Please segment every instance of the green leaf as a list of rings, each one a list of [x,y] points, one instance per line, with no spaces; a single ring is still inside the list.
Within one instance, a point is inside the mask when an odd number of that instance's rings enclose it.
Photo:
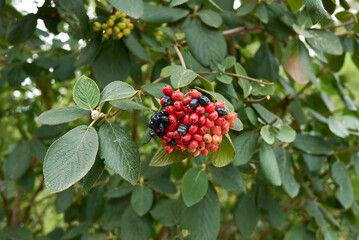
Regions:
[[[88,195],[86,199],[85,206],[85,213],[86,221],[94,223],[98,219],[99,219],[102,214],[104,210],[105,202],[104,192],[104,188],[94,188]]]
[[[327,230],[327,227],[325,219],[322,213],[318,207],[318,205],[311,200],[309,200],[304,203],[304,208],[309,215],[314,218],[318,226],[323,230]]]
[[[87,194],[93,186],[100,178],[104,170],[104,161],[97,156],[94,164],[90,170],[84,177],[82,181],[82,191],[83,195]]]
[[[109,103],[115,107],[115,108],[125,110],[150,110],[150,109],[134,101],[127,99],[125,100],[116,101],[112,101]]]
[[[239,191],[244,192],[246,191],[246,187],[244,182],[241,176],[239,169],[233,166],[233,164],[229,164],[229,165],[219,168],[211,166],[209,166],[209,169],[215,181],[224,188],[230,191],[235,191],[233,192]]]
[[[243,129],[243,125],[242,121],[238,118],[234,120],[235,125],[234,127],[230,127],[231,130],[238,131],[242,131]]]
[[[5,176],[9,179],[15,180],[20,178],[27,170],[30,166],[31,160],[31,152],[30,145],[27,143],[17,143],[15,148],[14,149],[9,155],[5,163]]]
[[[215,152],[210,152],[208,155],[208,160],[216,167],[223,167],[227,165],[233,161],[235,156],[235,150],[233,146],[233,144],[228,134],[224,135],[223,134],[223,139],[220,145],[219,144],[219,149]]]
[[[73,98],[76,104],[81,108],[85,110],[89,110],[96,109],[94,108],[98,105],[100,98],[100,91],[96,83],[91,79],[85,76],[81,76],[76,82],[74,87],[73,94]]]
[[[169,154],[167,153],[163,147],[160,147],[155,154],[152,159],[150,163],[150,166],[155,166],[157,167],[169,165],[176,162],[180,162],[187,158],[188,157],[188,153],[189,152],[185,151],[182,152],[175,149]]]
[[[283,185],[284,188],[291,198],[293,198],[297,196],[299,192],[300,188],[300,185],[295,178],[291,172],[291,164],[292,166],[291,160],[291,156],[288,150],[283,148],[277,148],[275,152],[276,158],[278,162],[278,165],[281,178]]]
[[[259,78],[265,79],[270,81],[273,82],[277,81],[278,78],[279,64],[277,59],[270,49],[269,45],[265,43],[263,43],[260,47],[256,53],[254,57],[254,64],[255,68],[253,69],[254,77]]]
[[[246,164],[251,158],[253,154],[257,144],[258,140],[258,136],[259,136],[257,131],[246,131],[248,132],[244,132],[237,137],[233,142],[234,147],[236,150],[235,158],[233,164],[237,166],[240,165]]]
[[[72,187],[71,187],[66,190],[60,193],[57,197],[55,201],[55,206],[57,214],[58,213],[62,213],[66,211],[69,208],[73,201],[75,194],[74,188]]]
[[[190,232],[190,239],[203,240],[216,240],[219,232],[220,226],[220,203],[216,191],[212,185],[210,184],[207,192],[203,199],[198,203],[191,207],[183,209],[181,218],[180,225],[183,229],[188,229]]]
[[[43,171],[46,185],[50,192],[59,192],[66,189],[85,176],[94,164],[98,148],[98,136],[96,130],[92,127],[88,127],[83,125],[71,130],[52,144],[49,148],[44,161]]]
[[[193,71],[189,69],[186,69],[182,67],[180,68],[175,68],[177,69],[173,71],[170,78],[171,82],[171,85],[174,87],[172,88],[178,89],[186,86],[190,84],[197,76],[197,74]]]
[[[283,142],[289,143],[294,141],[296,137],[296,132],[290,126],[286,125],[282,125],[279,131],[276,135],[276,138]]]
[[[78,225],[72,226],[61,238],[61,240],[69,240],[74,238],[77,237],[81,236],[84,232],[88,231],[88,224],[84,222]]]
[[[217,80],[225,84],[231,84],[233,79],[232,78],[232,77],[225,75],[217,75],[216,78]]]
[[[209,91],[212,91],[213,93],[214,89],[214,88],[210,81],[200,75],[197,75],[198,80],[199,80],[204,88],[205,89]]]
[[[3,231],[10,239],[11,240],[32,240],[32,234],[30,230],[26,228],[18,226],[8,226],[4,228]],[[5,240],[7,240],[6,238]]]
[[[176,35],[175,33],[171,28],[167,27],[158,27],[157,29],[163,32],[165,36],[167,36],[170,40],[175,41],[176,41]]]
[[[35,174],[32,168],[29,168],[22,176],[18,181],[18,183],[20,187],[24,192],[25,193],[30,193],[33,191],[35,183]],[[0,214],[0,219],[1,217],[1,212]]]
[[[170,8],[162,6],[156,5],[152,5],[145,3],[144,6],[144,14],[142,18],[141,18],[144,22],[157,23],[170,23],[175,22],[183,18],[189,14],[189,11],[184,9],[176,8]]]
[[[152,230],[152,224],[151,220],[147,217],[141,217],[136,214],[132,208],[133,207],[127,207],[123,215],[121,220],[120,231],[120,239],[127,240],[146,240],[150,239],[151,234]]]
[[[215,65],[220,62],[225,58],[227,51],[227,45],[223,35],[221,31],[216,29],[210,28],[203,24],[197,20],[192,20],[184,30],[185,31],[187,43],[191,53],[202,65],[206,66]]]
[[[159,98],[163,95],[163,91],[162,90],[163,86],[168,85],[168,84],[161,82],[157,83],[154,83],[142,85],[142,89],[151,95],[157,98]]]
[[[177,191],[176,185],[169,180],[169,179],[162,177],[156,177],[158,178],[150,179],[148,180],[148,184],[157,192],[165,194],[175,194]]]
[[[131,196],[131,205],[134,211],[140,216],[142,216],[147,213],[150,209],[152,205],[154,197],[152,190],[146,186],[140,185],[141,186],[136,186]]]
[[[327,13],[326,10],[325,10],[321,0],[304,0],[304,3],[306,7],[308,13],[311,19],[313,24],[315,24],[319,22]]]
[[[256,9],[256,12],[259,19],[264,23],[268,23],[268,11],[265,5],[266,4],[259,4]]]
[[[223,69],[228,69],[234,66],[236,62],[236,58],[232,56],[227,56],[221,63],[221,65],[225,68]]]
[[[78,18],[80,25],[80,29],[82,37],[85,38],[89,30],[89,18],[86,12],[86,10],[84,6],[83,0],[72,0],[73,8],[77,18]]]
[[[54,68],[53,74],[54,78],[60,81],[65,81],[74,78],[75,66],[76,59],[74,55],[72,54],[68,54],[61,57],[59,58],[57,62],[57,64]]]
[[[234,108],[232,104],[224,97],[220,94],[216,92],[210,91],[205,90],[197,87],[194,87],[198,90],[202,92],[204,92],[208,94],[217,101],[224,101],[225,103],[225,104],[224,108],[228,110],[230,112],[234,112]]]
[[[115,101],[127,99],[133,97],[137,92],[138,91],[134,90],[132,86],[124,82],[118,81],[114,81],[109,84],[105,87],[101,93],[100,104],[101,107],[105,102],[110,101]]]
[[[133,185],[137,183],[140,173],[140,157],[137,146],[129,134],[123,129],[118,125],[111,125],[106,123],[101,126],[99,131],[100,145],[100,154],[101,158],[105,159],[105,164],[108,168],[117,173],[123,178],[128,181]]]
[[[135,37],[131,34],[132,35],[129,35],[124,38],[123,37],[123,41],[126,46],[133,54],[142,59],[147,61],[152,62],[152,60],[148,55],[144,47],[139,43]]]
[[[282,182],[276,157],[271,147],[265,143],[262,143],[261,145],[259,157],[260,167],[266,180],[271,184],[275,186],[280,186]]]
[[[271,128],[271,126],[267,125],[262,127],[260,133],[264,141],[269,144],[273,144],[275,141],[275,135]]]
[[[247,194],[243,195],[240,197],[233,214],[234,214],[234,219],[237,226],[239,230],[242,235],[248,238],[250,238],[256,227],[259,219],[259,212],[256,206],[256,188],[252,186],[252,190]]]
[[[330,130],[336,135],[342,138],[346,138],[349,134],[349,132],[342,122],[337,118],[333,116],[330,116],[328,119],[328,125]]]
[[[143,0],[135,0],[131,1],[123,0],[108,0],[109,3],[114,7],[132,17],[136,19],[140,18],[143,15],[144,11],[144,7]]]
[[[236,15],[239,16],[244,16],[248,14],[254,10],[256,6],[256,2],[252,1],[245,3],[240,6],[237,10],[237,11]]]
[[[179,223],[182,214],[182,210],[186,207],[185,206],[182,200],[178,199],[159,199],[152,209],[151,209],[150,213],[154,219],[158,221],[161,224],[165,226],[174,226],[174,225]]]
[[[171,75],[175,73],[173,72],[179,71],[185,68],[181,67],[183,66],[177,65],[171,65],[164,67],[161,71],[160,75],[162,78],[166,78],[171,76]]]
[[[174,7],[185,3],[189,1],[187,0],[172,0],[169,6],[172,7]]]
[[[306,134],[297,134],[296,137],[295,141],[291,144],[295,147],[307,153],[312,154],[328,154],[332,153],[332,149],[331,148],[328,144],[323,138],[317,136],[313,136]]]
[[[277,128],[280,129],[282,125],[282,120],[277,116],[271,112],[266,109],[266,108],[259,104],[254,104],[252,105],[256,112],[260,115],[263,120],[269,124],[273,124],[271,125]]]
[[[69,107],[57,108],[59,109],[54,109],[44,112],[39,116],[38,121],[43,124],[50,125],[55,125],[70,122],[78,119],[90,113],[88,110],[84,110],[80,108],[77,106],[67,106]]]
[[[101,48],[101,37],[96,37],[98,38],[91,39],[83,50],[81,50],[79,58],[76,62],[74,67],[78,67],[89,63],[93,61],[99,52]]]
[[[244,97],[247,98],[250,94],[253,88],[252,87],[249,81],[241,78],[238,78],[238,83],[242,89],[243,91]],[[244,68],[241,64],[237,63],[234,64],[236,74],[247,76],[246,70]]]
[[[312,38],[308,38],[306,39],[310,46],[315,49],[319,51],[320,51],[334,55],[340,55],[344,52],[343,51],[342,45],[339,38],[333,32],[329,31],[316,29],[317,30],[310,30],[309,33],[314,36]]]
[[[215,28],[219,28],[222,24],[222,17],[217,13],[211,10],[210,10],[206,9],[208,10],[203,10],[198,13],[198,15],[200,18],[202,22],[211,27]]]
[[[17,21],[12,21],[6,32],[6,41],[11,44],[17,44],[23,42],[24,42],[32,37],[37,25],[37,17],[34,13],[30,13],[16,20]]]
[[[339,186],[336,187],[335,194],[338,200],[345,209],[347,209],[352,205],[354,200],[354,196],[353,187],[349,176],[345,165],[343,162],[336,162],[332,165],[331,170],[331,174],[333,179]]]
[[[291,227],[287,233],[286,232],[284,240],[304,240],[302,239],[309,240],[314,240],[316,239],[314,234],[308,231],[305,225],[305,223],[301,222]],[[296,1],[298,0],[293,0]]]
[[[190,207],[202,200],[206,193],[208,188],[208,181],[206,172],[203,169],[199,168],[192,168],[188,171],[187,171],[183,177],[181,187],[184,202],[188,208],[189,207]]]
[[[101,49],[97,56],[92,64],[93,69],[96,79],[97,83],[102,87],[104,87],[110,83],[114,81],[125,81],[130,73],[130,66],[128,52],[122,43],[122,41],[114,40],[106,40],[102,45]]]
[[[337,88],[341,97],[343,100],[347,109],[351,111],[357,111],[357,107],[350,97],[346,94],[339,78],[336,78]]]

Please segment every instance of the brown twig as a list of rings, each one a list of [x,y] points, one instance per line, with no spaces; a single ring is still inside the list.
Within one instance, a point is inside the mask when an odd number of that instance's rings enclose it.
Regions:
[[[43,178],[42,180],[39,187],[38,188],[31,198],[28,205],[27,205],[22,209],[21,210],[25,209],[25,212],[22,217],[21,222],[21,223],[25,223],[29,217],[30,212],[31,208],[31,207],[39,193],[41,192],[44,186]]]
[[[157,83],[163,80],[163,79],[164,78],[160,77],[158,78],[154,81],[151,83]]]
[[[173,46],[173,47],[175,50],[178,56],[182,66],[185,68],[186,68],[186,65],[182,55],[179,49],[175,43]]]
[[[107,118],[107,119],[110,118],[114,117],[116,115],[122,111],[119,109],[118,109],[113,113],[108,115]]]
[[[328,30],[329,30],[342,27],[353,24],[357,23],[357,19],[355,15],[352,16],[355,16],[355,19],[348,21],[338,25],[329,26],[323,27],[323,29]]]
[[[255,82],[259,84],[267,85],[271,85],[275,84],[271,82],[271,83],[264,82],[247,76],[231,73],[221,73],[228,76],[237,77],[235,78],[240,78]],[[196,73],[201,75],[205,75],[220,74],[219,72],[196,72]]]
[[[236,53],[235,42],[233,38],[231,36],[229,44],[230,49],[229,53],[230,51],[230,55],[236,58]]]
[[[355,147],[350,147],[342,149],[341,149],[334,151],[333,155],[334,154],[338,154],[352,151],[357,151],[359,150],[359,146],[353,146]]]
[[[164,239],[165,235],[166,237],[167,232],[167,228],[166,226],[162,226],[161,230],[160,231],[155,240],[160,240]]]
[[[221,33],[225,36],[227,36],[239,35],[248,34],[264,32],[264,29],[259,25],[255,27],[250,29],[243,27],[239,27],[232,29],[226,30]]]
[[[23,194],[21,190],[18,190],[18,192],[15,201],[11,216],[11,220],[10,225],[15,226],[19,224],[18,219],[19,221],[18,217],[20,210],[21,199]]]
[[[169,48],[166,48],[166,55],[168,60],[171,66],[172,64],[173,66],[174,62],[170,52]]]
[[[259,99],[249,99],[244,101],[244,103],[264,103],[270,100],[270,96],[268,95],[264,97]]]
[[[132,137],[135,143],[137,140],[137,126],[138,122],[137,124],[138,114],[138,110],[134,110],[132,116]]]

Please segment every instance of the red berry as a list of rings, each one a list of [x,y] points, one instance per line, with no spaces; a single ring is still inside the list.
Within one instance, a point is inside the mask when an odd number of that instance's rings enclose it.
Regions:
[[[176,122],[174,123],[169,125],[168,129],[171,131],[175,131],[178,127],[180,125]]]
[[[225,106],[225,102],[223,101],[218,101],[215,103],[215,107],[222,108]]]
[[[199,119],[199,115],[196,113],[192,113],[190,116],[190,122],[193,124],[197,123]]]
[[[201,150],[205,149],[206,143],[202,141],[200,142],[199,143],[198,149]]]
[[[221,132],[222,135],[228,133],[229,132],[229,128],[223,128]]]
[[[205,112],[205,108],[201,106],[200,106],[196,108],[196,112],[201,115],[202,114],[206,113]]]
[[[188,126],[190,123],[190,115],[185,115],[183,119],[183,124]]]
[[[222,127],[222,129],[230,128],[229,127],[230,125],[228,121],[225,121],[221,127]]]
[[[222,127],[217,125],[212,128],[212,133],[216,135],[221,135],[222,129],[220,128]]]
[[[174,114],[170,114],[172,115],[169,115],[168,120],[169,118],[169,123],[172,124],[177,122],[177,118]]]
[[[208,150],[207,149],[203,149],[201,152],[201,153],[203,156],[207,156],[208,154]]]
[[[167,142],[171,141],[171,138],[170,138],[166,136],[165,135],[162,139]]]
[[[176,91],[172,93],[171,98],[173,101],[179,101],[183,100],[184,96],[182,92],[178,91]]]
[[[193,98],[199,98],[202,94],[198,91],[196,89],[192,89],[190,92],[190,96]]]
[[[199,125],[201,126],[205,124],[207,117],[205,115],[202,115],[199,117],[198,124]]]
[[[199,156],[201,153],[201,152],[202,151],[198,150],[194,152],[193,155],[195,157]]]
[[[184,118],[185,117],[185,113],[182,111],[177,111],[175,114],[177,118]]]
[[[183,102],[184,105],[188,105],[192,99],[192,97],[190,96],[188,96],[184,98],[182,102]]]
[[[192,138],[197,141],[200,142],[203,140],[203,136],[199,134],[193,134]]]
[[[237,117],[237,113],[233,112],[228,114],[227,114],[226,118],[228,121],[232,121],[236,119]]]
[[[211,143],[209,149],[210,151],[215,152],[217,151],[219,147],[217,147],[219,146],[213,143]]]
[[[175,101],[174,104],[174,108],[179,111],[182,110],[182,106],[183,107],[181,102],[179,101]]]
[[[222,140],[222,138],[221,137],[217,135],[213,135],[212,140],[213,143],[218,145],[218,143],[219,145]]]
[[[208,128],[212,128],[214,126],[214,122],[207,118],[206,117],[206,121],[205,126]]]
[[[215,121],[218,117],[218,112],[216,111],[214,111],[208,114],[208,118],[213,121]]]
[[[199,143],[197,143],[199,142],[195,140],[191,140],[188,146],[190,150],[191,148],[193,150],[197,148]]]
[[[173,138],[177,139],[181,137],[178,132],[177,130],[173,132]]]
[[[234,127],[235,126],[235,122],[233,121],[231,121],[230,123],[229,121],[230,127]]]
[[[207,143],[211,143],[212,141],[212,136],[209,134],[205,134],[203,137],[204,142]]]
[[[167,145],[165,149],[165,150],[167,153],[171,153],[173,151],[174,147],[169,145]]]
[[[215,111],[215,104],[212,102],[210,102],[205,108],[205,112],[210,113],[214,111]]]
[[[196,125],[191,125],[189,128],[188,133],[193,134],[197,132],[198,128],[198,126]]]
[[[217,125],[221,125],[219,126],[224,125],[222,124],[226,121],[224,117],[219,117],[215,120],[215,124]]]
[[[172,87],[169,85],[165,85],[163,88],[163,93],[167,96],[171,96],[172,94]]]
[[[167,106],[165,109],[168,114],[170,115],[174,113],[175,113],[175,108],[172,106]]]
[[[166,147],[167,142],[163,139],[161,139],[161,141]]]
[[[173,137],[173,132],[171,131],[167,131],[166,135],[167,137],[172,139]]]
[[[190,133],[186,133],[183,137],[182,135],[182,139],[184,142],[188,142],[192,139],[192,135]]]
[[[181,151],[185,151],[186,150],[186,146],[183,144],[178,144],[176,145],[176,149],[177,149]]]
[[[199,129],[197,131],[198,134],[202,135],[206,134],[206,132],[207,128],[204,126],[203,126],[199,127]]]
[[[164,98],[165,97],[161,98],[160,103],[162,106],[165,106],[164,102]]]
[[[182,138],[181,137],[179,138],[174,138],[175,142],[178,144],[183,144],[184,142]]]
[[[184,107],[183,105],[182,110],[186,115],[188,112],[188,108],[185,106]]]

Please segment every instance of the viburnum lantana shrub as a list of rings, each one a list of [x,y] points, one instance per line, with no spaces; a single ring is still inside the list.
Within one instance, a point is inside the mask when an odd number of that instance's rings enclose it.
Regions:
[[[0,142],[0,239],[97,239],[145,240],[178,239],[207,240],[224,239],[326,239],[359,239],[359,137],[358,92],[359,44],[358,1],[306,0],[257,1],[253,0],[170,0],[164,1],[128,0],[45,0],[38,4],[34,13],[19,10],[25,2],[0,0],[0,41],[1,45],[0,112],[1,129]]]

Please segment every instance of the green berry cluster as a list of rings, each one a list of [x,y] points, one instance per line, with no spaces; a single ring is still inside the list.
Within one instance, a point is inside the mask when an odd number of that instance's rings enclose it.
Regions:
[[[93,26],[93,30],[96,31],[102,31],[102,34],[104,38],[108,38],[113,35],[119,39],[130,34],[132,29],[134,28],[134,26],[131,22],[129,18],[126,18],[126,14],[120,11],[116,11],[114,15],[113,13],[107,20],[106,23],[94,22]]]

